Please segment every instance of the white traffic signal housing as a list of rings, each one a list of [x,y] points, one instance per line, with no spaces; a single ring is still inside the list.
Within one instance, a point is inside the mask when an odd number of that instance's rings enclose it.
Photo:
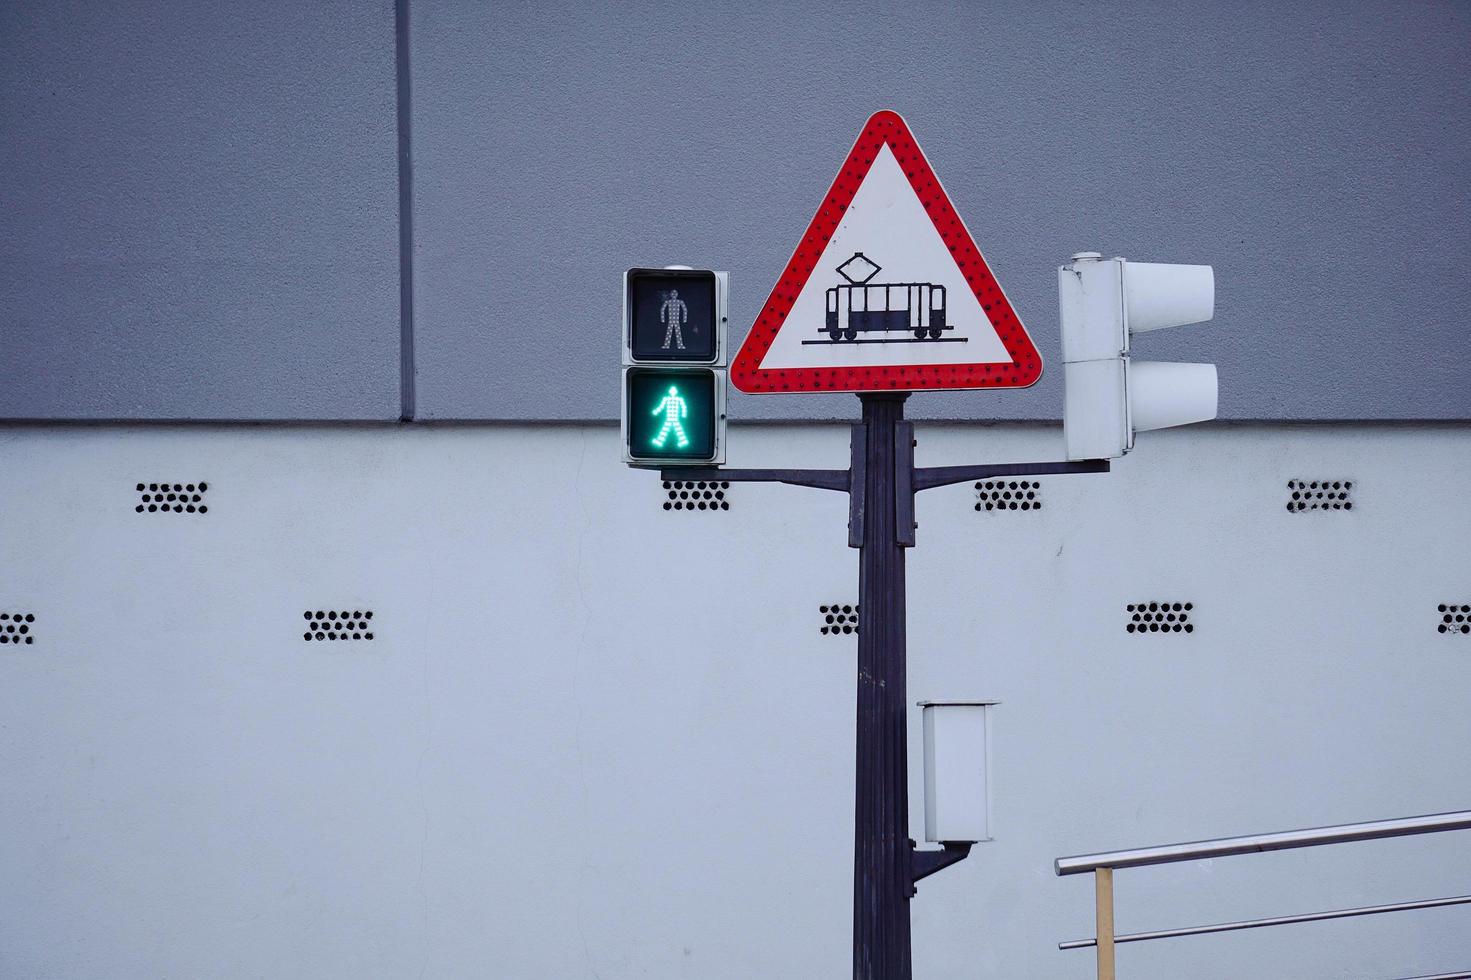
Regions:
[[[1059,292],[1065,384],[1064,422],[1067,459],[1072,460],[1121,457],[1133,448],[1135,433],[1214,419],[1217,412],[1217,381],[1215,365],[1135,361],[1130,355],[1130,339],[1135,333],[1210,320],[1214,312],[1214,280],[1211,266],[1128,262],[1122,258],[1104,259],[1096,252],[1074,254],[1072,263],[1059,268]]]

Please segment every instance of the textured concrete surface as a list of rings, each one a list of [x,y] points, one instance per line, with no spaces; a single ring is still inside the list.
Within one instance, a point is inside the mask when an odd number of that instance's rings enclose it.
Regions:
[[[422,419],[604,419],[617,415],[618,280],[626,265],[680,261],[731,270],[734,338],[740,340],[866,116],[885,105],[904,113],[1044,355],[1057,365],[1055,265],[1080,247],[1147,260],[1212,262],[1219,275],[1217,322],[1144,338],[1138,353],[1220,363],[1223,417],[1241,419],[1461,418],[1471,416],[1464,337],[1471,131],[1470,12],[1455,3],[1079,5],[1037,3],[545,5],[414,0],[411,11],[416,373]],[[399,292],[393,4],[250,2],[224,9],[172,5],[9,4],[0,9],[0,172],[7,190],[0,222],[0,418],[395,418],[399,407]],[[1061,411],[1061,373],[1053,370],[1030,392],[916,397],[911,414],[981,418],[1053,418]],[[844,397],[733,397],[734,418],[851,417],[857,406]]]
[[[976,417],[1056,417],[1061,411],[1054,266],[1082,247],[1144,260],[1213,263],[1218,273],[1218,314],[1214,325],[1146,337],[1139,355],[1219,362],[1225,418],[1430,418],[1471,416],[1464,319],[1471,297],[1461,266],[1471,244],[1466,173],[1471,163],[1471,11],[1459,3],[1279,4],[837,3],[478,5],[417,1],[413,6],[419,404],[425,417],[615,417],[619,272],[629,264],[682,262],[732,271],[732,335],[743,337],[868,114],[889,106],[905,116],[1052,369],[1031,392],[915,398],[911,412]],[[855,416],[853,398],[734,396],[733,417]]]
[[[399,323],[393,7],[390,1],[304,3],[252,0],[232,5],[168,3],[11,3],[0,5],[0,161],[5,203],[0,214],[0,418],[394,418],[399,411]]]

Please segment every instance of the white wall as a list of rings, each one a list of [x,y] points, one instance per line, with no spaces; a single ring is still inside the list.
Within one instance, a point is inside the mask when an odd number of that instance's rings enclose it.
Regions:
[[[856,598],[856,553],[847,549],[843,495],[781,486],[733,486],[727,513],[666,513],[655,475],[622,468],[612,427],[496,427],[0,428],[0,611],[34,613],[34,645],[0,647],[0,977],[209,977],[804,978],[848,975],[854,638],[819,636],[819,604]],[[922,494],[918,548],[910,553],[911,698],[994,697],[995,841],[919,887],[914,914],[916,978],[1090,977],[1091,955],[1054,946],[1091,933],[1091,883],[1051,875],[1053,857],[1092,850],[1471,807],[1471,638],[1437,634],[1437,602],[1471,603],[1470,427],[1232,427],[1152,434],[1110,475],[1044,478],[1041,512],[976,513],[970,484]],[[1121,931],[1465,893],[1471,868],[1466,838],[1446,835],[1119,873]],[[1456,908],[1123,948],[1119,963],[1129,978],[1394,977],[1471,967],[1471,909]],[[1055,427],[920,427],[921,464],[1055,458],[1062,441]],[[772,426],[734,429],[730,465],[845,465],[847,435],[840,427]],[[208,515],[134,514],[136,482],[208,482]],[[373,609],[373,642],[303,642],[303,609]],[[1194,634],[1128,635],[1126,602],[1192,600]],[[1288,514],[1288,479],[1352,479],[1352,512]],[[918,712],[912,728],[912,820],[921,830]]]

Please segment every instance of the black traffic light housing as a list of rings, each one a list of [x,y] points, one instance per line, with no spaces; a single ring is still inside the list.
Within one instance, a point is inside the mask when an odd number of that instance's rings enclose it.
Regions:
[[[659,467],[722,464],[725,458],[727,333],[727,273],[683,267],[629,269],[624,276],[621,436],[624,462],[637,466]]]

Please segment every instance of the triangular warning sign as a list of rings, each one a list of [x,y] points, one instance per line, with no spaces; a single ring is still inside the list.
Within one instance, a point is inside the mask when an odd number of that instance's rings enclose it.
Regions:
[[[882,110],[868,121],[733,362],[730,376],[737,389],[751,393],[1026,387],[1041,377],[1042,359],[900,115]]]

